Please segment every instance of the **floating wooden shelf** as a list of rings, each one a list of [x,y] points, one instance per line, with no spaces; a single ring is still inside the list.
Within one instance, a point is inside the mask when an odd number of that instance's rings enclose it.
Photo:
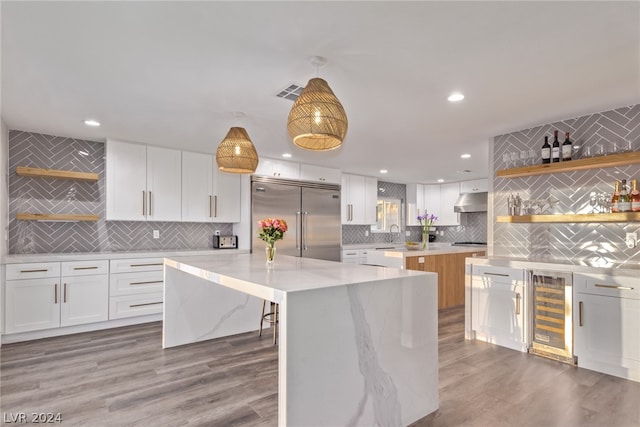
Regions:
[[[17,220],[45,221],[94,221],[92,222],[98,221],[99,217],[98,215],[88,214],[51,214],[29,213],[19,213],[15,215]]]
[[[542,164],[499,170],[495,173],[497,177],[512,178],[547,174],[600,168],[623,166],[640,163],[640,152],[626,152],[628,153],[613,154],[605,156],[573,160],[565,162]]]
[[[19,166],[16,169],[16,174],[20,176],[34,177],[51,178],[84,181],[97,182],[99,176],[95,173],[60,170],[45,169],[29,167]]]
[[[497,223],[601,223],[606,222],[610,223],[633,222],[640,222],[640,212],[627,212],[625,213],[607,213],[585,214],[567,214],[545,215],[500,216],[496,216]]]

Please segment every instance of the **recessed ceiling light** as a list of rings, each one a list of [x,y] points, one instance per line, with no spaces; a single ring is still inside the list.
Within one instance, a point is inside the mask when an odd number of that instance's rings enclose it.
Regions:
[[[467,153],[463,154],[460,157],[464,159],[467,159],[471,157],[471,155]]]
[[[437,179],[437,182],[440,183],[444,182],[446,180],[442,179]]]
[[[88,119],[83,121],[85,125],[90,126],[91,126],[95,127],[100,126],[100,122],[96,121],[98,120],[90,119]]]
[[[388,173],[388,170],[384,169],[382,169],[379,171],[381,174],[385,174]]]
[[[289,153],[286,153],[282,154],[282,157],[285,158],[291,158],[292,156],[293,155]]]
[[[460,101],[464,99],[464,95],[463,94],[458,92],[453,92],[448,98],[448,100],[452,102],[456,102]]]

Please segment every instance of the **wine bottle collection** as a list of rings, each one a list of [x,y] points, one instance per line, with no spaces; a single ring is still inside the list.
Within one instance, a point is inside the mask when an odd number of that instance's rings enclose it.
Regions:
[[[552,144],[549,144],[549,136],[544,136],[544,143],[541,149],[542,164],[550,163],[554,163],[562,161],[568,161],[572,160],[572,155],[573,145],[570,139],[570,133],[566,132],[564,141],[561,146],[558,136],[558,130],[554,130],[554,138]]]
[[[627,180],[615,181],[614,192],[611,199],[611,212],[640,212],[640,191],[638,188],[638,182],[635,178],[630,181],[631,185],[631,191],[629,192],[627,188]]]

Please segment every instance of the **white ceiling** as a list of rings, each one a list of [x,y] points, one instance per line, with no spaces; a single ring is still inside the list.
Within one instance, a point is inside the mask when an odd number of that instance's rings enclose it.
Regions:
[[[99,141],[112,138],[213,153],[230,126],[245,126],[261,157],[277,157],[289,151],[295,161],[328,166],[396,182],[434,182],[438,177],[453,181],[487,176],[488,140],[495,135],[553,121],[640,102],[640,2],[186,2],[2,2],[2,118],[10,128]],[[274,95],[292,83],[303,85],[318,72],[307,60],[314,55],[326,56],[328,63],[318,71],[340,99],[349,117],[349,130],[342,148],[329,152],[310,152],[294,147],[285,130],[291,103]],[[463,91],[467,99],[454,105],[445,99],[453,90]],[[87,128],[81,120],[94,117],[103,123],[100,128]],[[472,154],[471,160],[460,159],[462,153]],[[234,112],[244,112],[245,118],[234,118]],[[378,173],[383,168],[390,170],[386,176]]]

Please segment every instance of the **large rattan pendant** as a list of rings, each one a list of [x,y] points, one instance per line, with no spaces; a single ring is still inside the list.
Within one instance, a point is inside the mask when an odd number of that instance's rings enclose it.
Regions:
[[[240,127],[232,127],[217,148],[216,156],[216,160],[219,170],[232,173],[250,174],[255,172],[258,162],[258,156],[255,148],[245,129]]]
[[[347,133],[348,123],[347,117],[343,107],[328,85],[326,81],[320,78],[312,78],[294,104],[289,114],[287,129],[289,135],[297,146],[311,150],[322,151],[336,149],[341,145]]]

